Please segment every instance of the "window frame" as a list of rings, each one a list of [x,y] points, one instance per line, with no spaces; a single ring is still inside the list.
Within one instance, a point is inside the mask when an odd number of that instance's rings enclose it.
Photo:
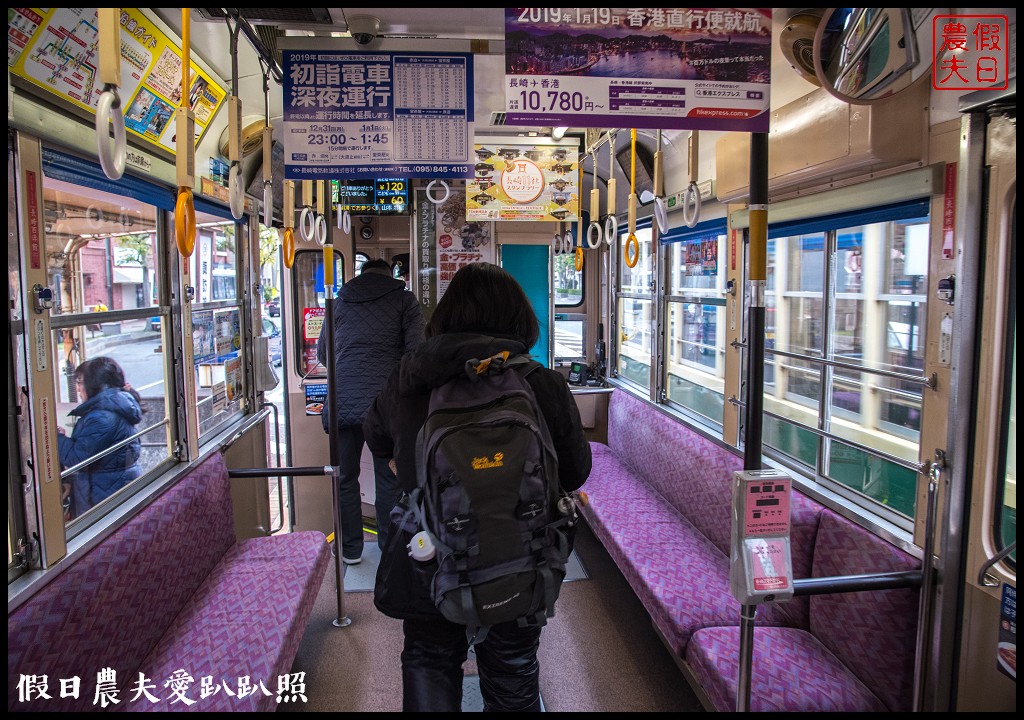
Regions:
[[[788,228],[800,237],[817,230],[824,233],[822,312],[823,326],[819,362],[809,355],[808,365],[818,364],[818,370],[806,369],[820,378],[817,400],[803,402],[809,398],[786,391],[782,397],[796,407],[806,407],[808,422],[772,413],[766,401],[765,429],[776,423],[791,426],[793,432],[805,434],[805,442],[813,441],[814,459],[796,457],[765,439],[763,452],[765,456],[799,473],[824,490],[838,494],[850,502],[904,530],[912,530],[917,513],[917,473],[921,454],[919,433],[912,441],[916,446],[911,458],[899,457],[876,444],[853,440],[857,433],[866,437],[881,432],[892,437],[885,442],[894,447],[907,439],[899,433],[887,433],[880,404],[876,403],[876,416],[865,417],[863,406],[858,412],[859,422],[850,417],[851,411],[836,408],[832,396],[837,369],[836,360],[869,369],[873,363],[853,363],[834,352],[836,308],[845,292],[838,291],[836,280],[839,238],[856,226],[866,228],[888,224],[883,240],[886,253],[895,235],[895,224],[920,222],[930,227],[931,209],[927,198],[867,210],[768,225],[769,243],[793,236],[785,234]],[[836,478],[833,466],[837,459],[837,446],[846,446],[866,463],[883,462],[890,476],[910,472],[914,474],[913,487],[904,489],[912,504],[910,514],[870,496],[865,490],[873,485],[870,479],[858,490]],[[780,283],[771,279],[766,295],[773,299],[776,313],[786,298],[807,295],[805,291],[780,289]],[[775,367],[772,387],[785,378],[781,364],[792,359],[772,352],[766,354],[766,367]],[[887,318],[886,293],[880,292],[869,298],[861,285],[862,303],[875,302]],[[832,427],[847,425],[854,434],[846,439]],[[768,255],[769,267],[780,251],[777,245]],[[884,382],[885,376],[861,370],[859,383],[867,375],[874,375]],[[883,338],[880,356],[888,358],[888,348]],[[921,328],[924,333],[927,308],[921,311]],[[922,384],[919,406],[923,407],[926,389]],[[934,248],[930,236],[926,253],[929,257]],[[921,353],[922,368],[926,357]],[[906,367],[893,370],[906,372]]]

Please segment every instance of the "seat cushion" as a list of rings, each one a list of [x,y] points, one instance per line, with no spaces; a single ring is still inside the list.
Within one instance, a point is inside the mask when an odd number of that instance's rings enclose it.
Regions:
[[[9,710],[93,710],[93,694],[84,690],[95,682],[97,672],[110,666],[120,681],[134,676],[139,665],[220,559],[235,542],[228,473],[221,453],[214,453],[102,542],[72,564],[8,617],[8,670]],[[17,684],[21,675],[47,675],[52,691],[61,678],[81,677],[83,690],[78,698],[39,699],[20,703]]]
[[[872,712],[887,711],[886,706],[842,662],[807,631],[793,628],[773,627],[755,627],[751,673],[750,712],[820,712],[827,711]],[[739,627],[716,627],[697,630],[687,648],[686,661],[716,711],[735,712],[736,706],[739,661]]]
[[[241,541],[226,554],[139,668],[156,688],[152,692],[161,700],[156,704],[142,698],[123,709],[134,711],[186,710],[201,711],[276,711],[279,676],[289,673],[329,564],[330,554],[324,535],[316,530]],[[185,671],[195,681],[183,695],[197,702],[190,706],[164,686],[177,671]],[[239,683],[256,690],[243,698],[239,692]],[[203,682],[218,691],[201,698]]]
[[[682,658],[692,633],[702,627],[739,624],[740,606],[729,590],[729,559],[661,496],[619,461],[607,447],[593,443],[593,470],[584,488],[589,498],[583,510],[584,517],[651,616],[654,623],[674,651]],[[760,617],[758,622],[789,622],[774,606]]]

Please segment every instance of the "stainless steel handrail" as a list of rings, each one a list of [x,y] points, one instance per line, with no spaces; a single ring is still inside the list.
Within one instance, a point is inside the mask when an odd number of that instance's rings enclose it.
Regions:
[[[930,377],[926,377],[886,370],[873,368],[861,365],[834,360],[830,360],[820,357],[790,352],[766,347],[764,352],[794,359],[834,367],[872,374],[915,383],[934,389],[937,384],[937,374],[933,373]],[[734,340],[730,346],[737,349],[745,349],[748,344]]]
[[[764,415],[791,424],[818,436],[842,443],[867,454],[893,463],[918,473],[923,472],[928,463],[918,463],[881,451],[832,433],[811,427],[770,411],[764,410]],[[727,399],[730,403],[739,407],[743,407],[744,403],[733,396]]]
[[[130,436],[99,453],[61,472],[60,477],[62,479],[71,475],[124,447],[133,441],[150,432],[155,429],[168,424],[170,419],[166,418],[162,421],[150,426]]]
[[[239,429],[228,440],[223,443],[220,448],[222,453],[226,450],[256,425],[263,421],[270,413],[267,409],[262,409],[247,419]]]
[[[1016,540],[995,556],[984,563],[979,571],[978,580],[978,584],[985,587],[997,587],[999,582],[988,582],[987,573],[990,568],[1007,557],[1010,554],[1016,550]]]
[[[269,408],[273,410],[274,420],[274,432],[276,448],[276,466],[281,468],[281,444],[280,440],[281,430],[279,420],[279,412],[276,405],[265,400],[260,407],[265,408]],[[283,498],[282,479],[282,475],[277,475],[278,487],[278,495],[279,515],[280,525],[275,528],[271,527],[270,534],[272,535],[280,531],[284,526],[284,518],[285,512]]]

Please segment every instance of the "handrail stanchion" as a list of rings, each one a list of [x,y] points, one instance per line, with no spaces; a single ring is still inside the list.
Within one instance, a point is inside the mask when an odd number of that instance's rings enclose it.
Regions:
[[[335,550],[334,554],[337,583],[337,617],[332,623],[337,627],[345,627],[351,624],[351,619],[345,615],[343,599],[343,564],[342,529],[340,521],[340,501],[338,484],[340,463],[337,444],[338,422],[335,404],[336,373],[335,364],[335,331],[333,319],[333,302],[335,295],[333,244],[327,242],[323,249],[324,271],[325,308],[324,325],[321,331],[327,333],[326,357],[327,382],[328,388],[325,409],[328,413],[329,454],[332,471],[331,475]]]
[[[276,467],[281,468],[281,431],[277,406],[269,401],[264,401],[261,406],[263,408],[270,408],[273,412],[274,431],[276,448]],[[282,475],[277,475],[278,493],[279,516],[281,523],[277,528],[271,528],[268,534],[272,535],[280,531],[284,526],[284,508],[282,482]]]
[[[914,679],[912,709],[916,712],[923,712],[925,672],[928,664],[925,660],[931,645],[929,639],[931,631],[932,595],[934,580],[934,567],[933,563],[935,518],[937,510],[939,481],[945,468],[945,454],[937,448],[935,460],[929,463],[924,537],[923,544],[922,573],[922,586],[919,598],[919,611],[915,655]]]
[[[748,256],[748,290],[750,301],[747,317],[748,356],[747,363],[747,395],[745,425],[746,431],[743,469],[749,471],[761,470],[762,464],[762,451],[764,376],[763,371],[766,310],[765,304],[768,191],[768,137],[766,133],[752,133],[751,138],[750,163],[750,222]],[[756,607],[743,606],[740,619],[741,627],[749,632],[741,631],[739,650],[740,675],[737,690],[737,712],[749,711],[751,684],[750,670],[754,648],[753,623]],[[744,626],[749,621],[749,629]]]

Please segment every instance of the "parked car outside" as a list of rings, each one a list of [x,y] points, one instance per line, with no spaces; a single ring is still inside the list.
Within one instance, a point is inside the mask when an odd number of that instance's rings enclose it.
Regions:
[[[267,312],[270,317],[279,317],[281,313],[280,302],[279,300],[270,300],[266,305]]]
[[[265,317],[262,322],[264,335],[270,338],[268,344],[271,364],[279,367],[282,363],[282,342],[280,329],[273,322]]]

